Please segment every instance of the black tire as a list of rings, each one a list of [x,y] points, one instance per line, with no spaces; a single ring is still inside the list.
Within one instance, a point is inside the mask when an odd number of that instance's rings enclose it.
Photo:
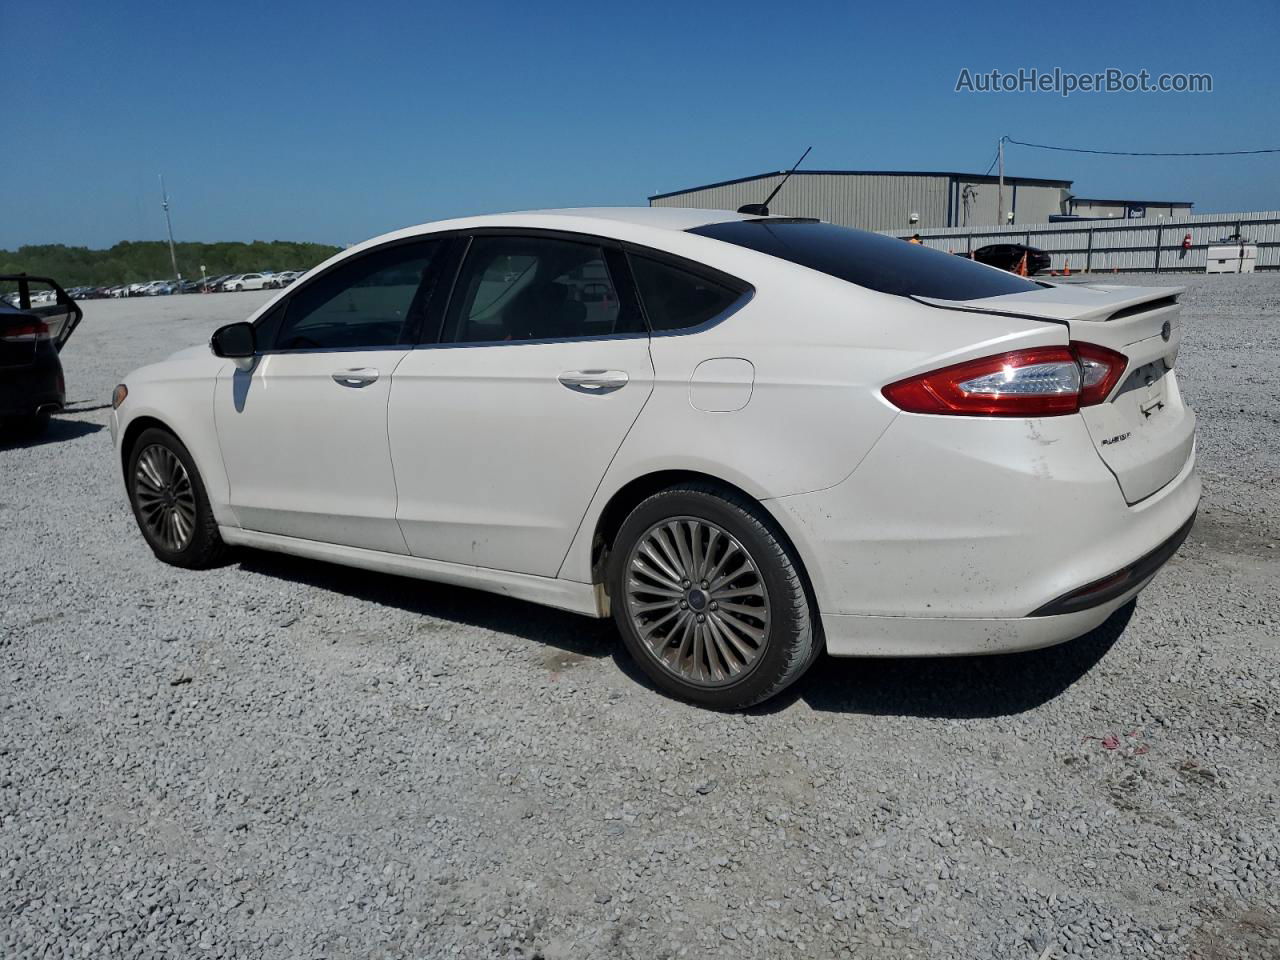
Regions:
[[[188,569],[205,569],[221,565],[230,550],[221,539],[202,479],[187,448],[169,431],[159,428],[148,428],[137,437],[127,456],[126,484],[131,507],[140,530],[156,557],[166,563]],[[182,464],[190,481],[195,517],[189,542],[179,549],[173,549],[158,536],[143,519],[138,496],[138,463],[143,452],[156,445],[167,448]]]
[[[607,578],[613,617],[631,657],[661,690],[679,699],[718,710],[741,710],[772,698],[801,677],[821,652],[822,644],[811,607],[809,590],[793,547],[765,510],[748,498],[709,482],[688,482],[659,491],[640,503],[622,523],[611,549]],[[767,596],[769,614],[766,637],[755,662],[738,678],[712,686],[690,682],[662,664],[641,636],[627,604],[627,566],[634,547],[655,525],[674,518],[697,518],[715,525],[737,540],[756,567]]]

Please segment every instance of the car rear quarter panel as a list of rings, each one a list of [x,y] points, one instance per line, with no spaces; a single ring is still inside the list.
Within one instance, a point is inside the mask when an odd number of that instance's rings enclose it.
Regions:
[[[926,369],[1014,348],[1067,342],[1066,326],[1016,318],[957,313],[874,292],[747,250],[739,257],[702,255],[698,258],[751,283],[756,291],[749,303],[719,323],[694,332],[655,335],[650,341],[655,373],[655,391],[604,477],[562,566],[560,576],[590,582],[591,553],[597,521],[614,494],[631,481],[658,471],[687,470],[723,479],[763,502],[834,487],[850,476],[899,413],[879,394],[882,385]],[[749,403],[734,412],[705,412],[690,403],[689,380],[700,363],[715,358],[743,358],[756,368]]]

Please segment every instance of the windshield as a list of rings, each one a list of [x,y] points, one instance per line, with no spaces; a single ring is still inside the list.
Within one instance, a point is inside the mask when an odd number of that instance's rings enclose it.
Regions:
[[[887,294],[954,300],[970,300],[1038,290],[1042,288],[1030,280],[976,263],[965,257],[948,254],[875,233],[815,221],[747,220],[718,223],[694,228],[688,232],[742,246],[819,271],[860,286]]]

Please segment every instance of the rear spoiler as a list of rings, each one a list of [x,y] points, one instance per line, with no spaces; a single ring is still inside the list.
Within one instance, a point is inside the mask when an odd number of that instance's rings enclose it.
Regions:
[[[1175,305],[1178,299],[1185,291],[1186,287],[1141,287],[1094,284],[1044,284],[1038,290],[967,301],[954,301],[934,298],[914,297],[919,302],[936,307],[1058,321],[1086,321],[1103,322]]]
[[[20,309],[44,320],[66,311],[67,317],[58,330],[54,340],[55,347],[59,352],[83,318],[83,312],[76,302],[53,278],[24,274],[0,275],[0,283],[16,283],[18,287],[18,301],[15,305]],[[32,307],[30,285],[33,283],[46,285],[54,290],[56,298],[53,307],[40,306]]]

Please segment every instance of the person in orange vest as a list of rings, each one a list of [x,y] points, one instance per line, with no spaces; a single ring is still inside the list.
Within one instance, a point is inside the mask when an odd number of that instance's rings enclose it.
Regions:
[[[1191,233],[1187,232],[1184,237],[1181,246],[1181,257],[1185,258],[1190,251],[1192,246],[1192,240]]]
[[[912,244],[921,245],[922,241],[918,232],[908,239],[908,242]]]

